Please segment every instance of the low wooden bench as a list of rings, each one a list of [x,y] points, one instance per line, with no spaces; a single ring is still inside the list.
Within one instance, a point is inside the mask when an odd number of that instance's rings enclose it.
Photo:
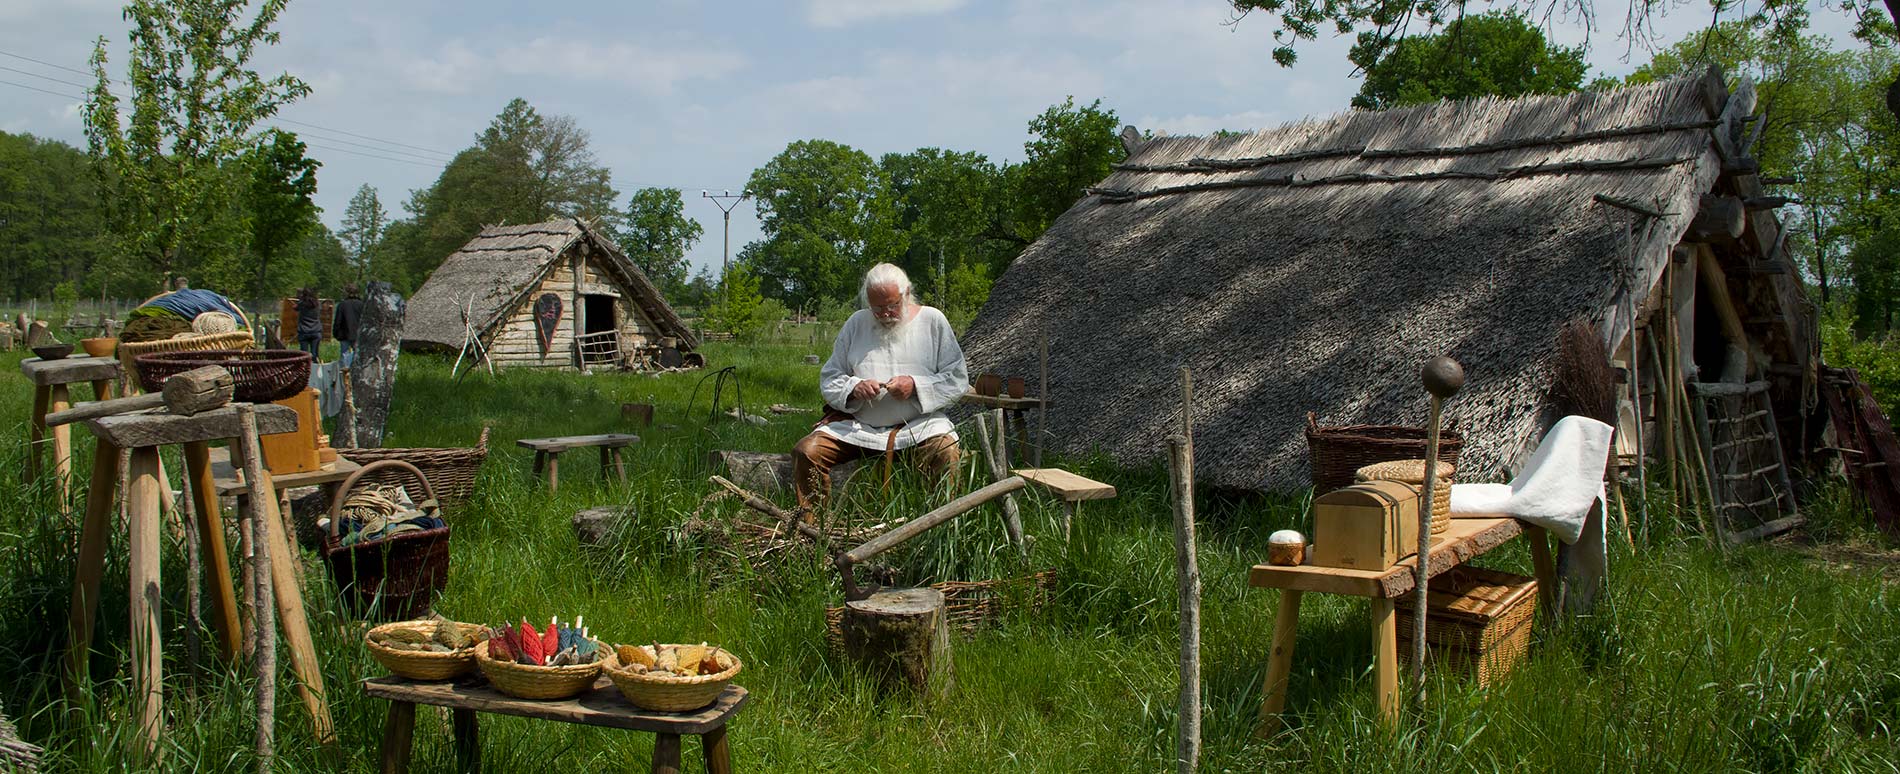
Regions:
[[[732,771],[726,735],[726,723],[743,708],[749,697],[747,689],[731,684],[708,708],[686,713],[653,712],[636,708],[625,700],[607,677],[601,677],[591,689],[572,699],[551,701],[517,699],[501,693],[476,676],[453,682],[420,682],[392,676],[364,680],[363,685],[366,695],[391,701],[380,751],[381,770],[387,774],[406,772],[411,752],[416,704],[450,707],[457,759],[463,772],[481,771],[477,712],[481,712],[654,733],[656,737],[651,772],[676,774],[682,770],[680,735],[699,735],[709,774],[728,774]]]
[[[1069,471],[1056,468],[1020,468],[1012,471],[1014,475],[1019,476],[1050,491],[1062,504],[1064,514],[1062,523],[1065,542],[1069,539],[1073,522],[1081,502],[1092,500],[1111,499],[1118,495],[1114,486],[1078,475]]]
[[[550,494],[558,489],[558,457],[562,452],[577,448],[599,448],[604,476],[610,465],[622,482],[627,481],[621,450],[640,440],[638,436],[629,434],[601,434],[596,435],[527,439],[519,439],[516,445],[535,451],[533,476],[542,476],[544,468]]]

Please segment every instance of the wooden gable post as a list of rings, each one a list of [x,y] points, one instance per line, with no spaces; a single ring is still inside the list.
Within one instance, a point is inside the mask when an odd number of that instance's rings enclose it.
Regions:
[[[584,238],[576,241],[572,260],[573,288],[571,300],[573,328],[573,352],[574,364],[577,370],[586,370],[580,347],[581,338],[584,334],[586,310],[582,293],[583,277],[586,265],[587,242]]]

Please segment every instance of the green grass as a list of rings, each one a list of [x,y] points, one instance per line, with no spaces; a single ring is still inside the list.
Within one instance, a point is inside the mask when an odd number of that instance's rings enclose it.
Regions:
[[[1024,513],[1035,547],[1027,563],[1008,550],[994,508],[981,509],[886,556],[910,582],[988,578],[1055,566],[1063,582],[1051,605],[956,643],[956,689],[936,705],[886,696],[826,651],[822,609],[840,600],[836,579],[812,558],[758,568],[682,527],[708,494],[706,453],[715,449],[784,450],[808,428],[812,415],[775,416],[766,428],[706,418],[712,382],[699,373],[588,376],[520,371],[451,380],[445,361],[404,358],[388,437],[390,446],[468,445],[487,421],[496,433],[475,501],[449,516],[454,527],[450,586],[437,609],[462,621],[584,615],[595,632],[613,641],[714,641],[741,655],[753,702],[731,728],[734,762],[745,771],[1152,771],[1172,768],[1176,688],[1176,613],[1166,477],[1159,470],[1119,471],[1094,460],[1070,461],[1081,473],[1117,484],[1121,497],[1084,506],[1072,545],[1061,546],[1056,504],[1032,494]],[[1288,729],[1267,741],[1251,737],[1276,596],[1245,587],[1246,568],[1265,555],[1265,536],[1277,527],[1305,528],[1302,499],[1209,494],[1201,501],[1206,701],[1204,771],[1251,771],[1295,765],[1314,771],[1893,771],[1900,711],[1900,599],[1876,573],[1830,569],[1776,544],[1723,553],[1666,528],[1636,556],[1615,539],[1611,591],[1595,615],[1540,634],[1530,661],[1489,691],[1448,677],[1434,680],[1429,708],[1392,733],[1378,726],[1372,702],[1365,603],[1308,594],[1295,656]],[[57,770],[131,770],[123,547],[110,552],[89,703],[63,714],[56,665],[63,643],[75,539],[46,486],[0,486],[0,701]],[[166,545],[167,770],[231,770],[251,766],[253,685],[238,670],[186,673],[181,547]],[[638,770],[648,764],[650,736],[499,717],[484,718],[484,760],[490,769]],[[354,683],[381,672],[359,645],[360,629],[336,613],[320,569],[307,596],[348,770],[373,771],[385,705],[362,696]],[[558,496],[531,482],[516,438],[624,430],[620,402],[654,402],[659,416],[629,457],[630,484],[603,483],[590,457],[569,453]],[[710,346],[714,366],[737,365],[750,411],[777,402],[814,407],[816,369],[800,359],[829,345],[826,336],[802,330],[766,344]],[[317,752],[305,713],[287,679],[278,689],[279,770],[334,770]],[[638,509],[620,552],[582,553],[567,522],[576,509],[622,503]],[[31,395],[9,354],[0,363],[1,469],[19,468]],[[915,515],[944,498],[901,475],[887,502],[874,487],[855,489],[843,510],[859,520]],[[446,716],[419,712],[415,771],[452,770]],[[1516,544],[1483,559],[1488,566],[1528,573],[1528,552]],[[706,506],[703,519],[732,515],[731,501]],[[1852,513],[1848,499],[1830,493],[1821,507]],[[1838,532],[1854,518],[1837,514],[1823,521]],[[967,462],[959,486],[978,480]],[[79,430],[82,467],[91,447]]]

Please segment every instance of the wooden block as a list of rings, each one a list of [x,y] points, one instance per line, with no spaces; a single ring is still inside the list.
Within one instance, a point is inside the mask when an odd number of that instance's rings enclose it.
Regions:
[[[1068,502],[1108,499],[1116,497],[1117,492],[1114,486],[1100,482],[1058,468],[1026,468],[1012,470],[1013,474],[1046,488],[1062,500]]]
[[[274,477],[314,471],[320,468],[317,439],[321,429],[321,420],[317,408],[317,390],[307,387],[303,392],[275,403],[297,412],[298,426],[289,432],[259,435],[265,464]]]
[[[134,448],[236,438],[240,432],[237,416],[234,408],[227,406],[216,410],[188,417],[165,414],[127,414],[88,420],[88,427],[95,436],[122,448]],[[256,405],[256,417],[260,434],[289,432],[297,428],[297,413],[289,408],[272,404]]]

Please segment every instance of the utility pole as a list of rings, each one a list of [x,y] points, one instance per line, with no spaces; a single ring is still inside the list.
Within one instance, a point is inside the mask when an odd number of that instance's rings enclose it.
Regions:
[[[712,194],[702,188],[702,198],[711,200],[722,212],[724,223],[722,257],[722,273],[720,278],[722,293],[722,303],[729,303],[729,294],[727,290],[726,274],[729,270],[730,234],[730,214],[740,203],[750,197],[749,191],[743,191],[739,194],[732,194],[728,189],[719,194]]]

